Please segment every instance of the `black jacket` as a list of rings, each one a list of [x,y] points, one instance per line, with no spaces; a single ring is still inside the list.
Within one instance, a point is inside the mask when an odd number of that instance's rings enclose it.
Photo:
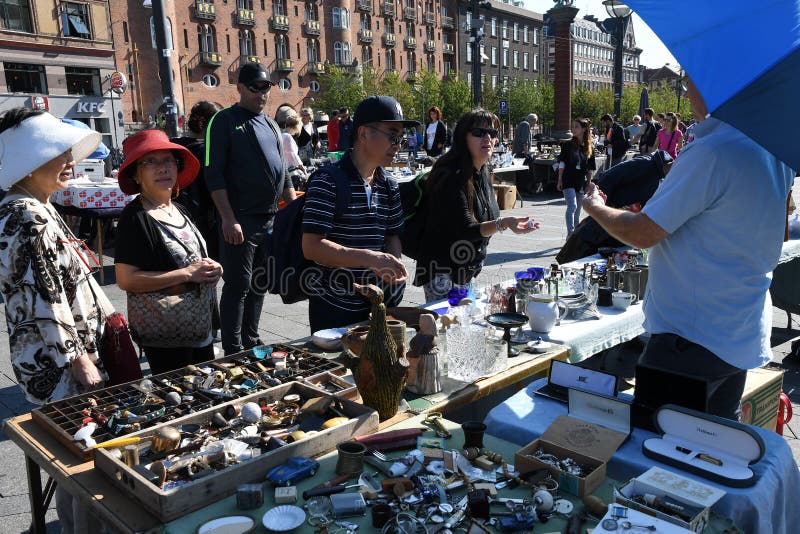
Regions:
[[[606,203],[609,207],[619,208],[636,203],[643,204],[652,197],[664,175],[663,168],[666,161],[673,161],[670,155],[664,151],[656,151],[652,154],[641,156],[619,163],[605,172],[597,178],[596,183],[607,196]]]
[[[651,146],[656,145],[657,133],[661,128],[661,124],[652,119],[649,121],[645,121],[645,129],[640,139],[640,147],[647,147]]]
[[[454,283],[463,284],[468,282],[480,272],[485,257],[489,238],[483,237],[480,232],[480,223],[496,219],[499,215],[499,208],[488,176],[482,176],[476,173],[468,179],[474,180],[475,192],[471,211],[460,170],[442,169],[444,183],[434,191],[426,191],[423,202],[426,212],[425,227],[430,230],[425,232],[422,239],[416,270],[414,284],[419,286],[425,284],[437,273],[445,273],[450,274]],[[475,218],[471,217],[474,210]]]
[[[629,146],[629,143],[625,136],[624,128],[618,122],[613,122],[611,128],[611,136],[610,143],[612,147],[613,154],[612,158],[618,158],[623,156]]]
[[[428,144],[428,140],[427,125],[425,131],[423,148],[426,150],[427,155],[435,157],[441,155],[443,149],[447,140],[447,128],[441,120],[438,123],[431,150],[427,150]],[[442,147],[438,147],[441,143]]]

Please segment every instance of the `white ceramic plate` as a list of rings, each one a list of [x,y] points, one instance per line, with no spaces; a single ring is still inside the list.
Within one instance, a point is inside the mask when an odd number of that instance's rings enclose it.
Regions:
[[[301,508],[291,505],[282,505],[271,509],[263,515],[262,522],[264,527],[271,531],[284,532],[292,530],[303,524],[306,518],[306,514]]]
[[[255,529],[255,522],[252,518],[245,516],[229,516],[214,519],[205,523],[198,528],[197,534],[244,534],[253,532]]]
[[[332,328],[330,329],[321,330],[312,334],[311,340],[314,345],[324,350],[336,350],[340,345],[342,336],[348,331],[348,328]]]

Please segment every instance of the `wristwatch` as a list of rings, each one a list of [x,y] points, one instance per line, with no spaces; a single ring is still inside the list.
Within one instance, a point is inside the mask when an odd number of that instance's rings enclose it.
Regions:
[[[498,232],[503,233],[506,229],[506,228],[502,226],[502,220],[499,216],[495,221],[495,225]]]

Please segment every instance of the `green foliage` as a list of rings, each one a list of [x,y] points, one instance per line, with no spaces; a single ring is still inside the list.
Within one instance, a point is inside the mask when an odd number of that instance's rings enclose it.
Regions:
[[[594,91],[583,86],[579,86],[572,89],[571,98],[571,102],[572,118],[589,118],[595,126],[599,124],[600,118],[603,114],[613,112],[613,95],[611,89],[605,88]]]
[[[472,102],[471,89],[468,83],[464,79],[451,78],[443,80],[440,84],[440,108],[443,114],[443,120],[449,124],[453,124],[464,114],[472,108]]]
[[[358,76],[350,70],[326,63],[325,73],[319,76],[321,90],[316,99],[317,107],[327,112],[331,110],[343,107],[348,107],[352,110],[366,95],[364,88],[363,76]]]
[[[414,107],[405,112],[408,116],[420,121],[424,124],[428,120],[427,115],[427,110],[432,106],[438,106],[441,110],[442,106],[442,98],[441,87],[444,82],[439,80],[435,72],[428,70],[422,70],[417,72],[417,80],[414,86],[412,86],[413,106]]]

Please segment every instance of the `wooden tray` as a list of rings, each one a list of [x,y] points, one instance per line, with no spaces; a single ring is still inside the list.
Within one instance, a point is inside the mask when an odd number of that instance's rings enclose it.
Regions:
[[[326,372],[304,380],[308,383],[332,395],[345,399],[351,400],[355,402],[360,402],[360,396],[356,385],[349,382],[340,376],[330,372]]]
[[[378,429],[378,414],[374,410],[347,400],[341,400],[344,413],[352,419],[340,426],[321,431],[315,435],[263,454],[173,489],[165,491],[148,481],[117,458],[112,450],[98,449],[95,455],[95,467],[108,476],[121,491],[138,501],[161,520],[166,522],[203,507],[235,492],[237,485],[248,483],[263,483],[267,471],[293,457],[298,456],[312,457],[333,450],[337,444],[358,435],[370,434]],[[327,393],[302,382],[287,384],[215,407],[182,419],[183,423],[207,423],[214,414],[222,411],[230,404],[239,404],[265,396],[269,401],[283,398],[286,394],[295,393],[301,395],[301,403],[309,398],[330,397]],[[158,427],[154,427],[141,434],[145,438],[151,437]]]

